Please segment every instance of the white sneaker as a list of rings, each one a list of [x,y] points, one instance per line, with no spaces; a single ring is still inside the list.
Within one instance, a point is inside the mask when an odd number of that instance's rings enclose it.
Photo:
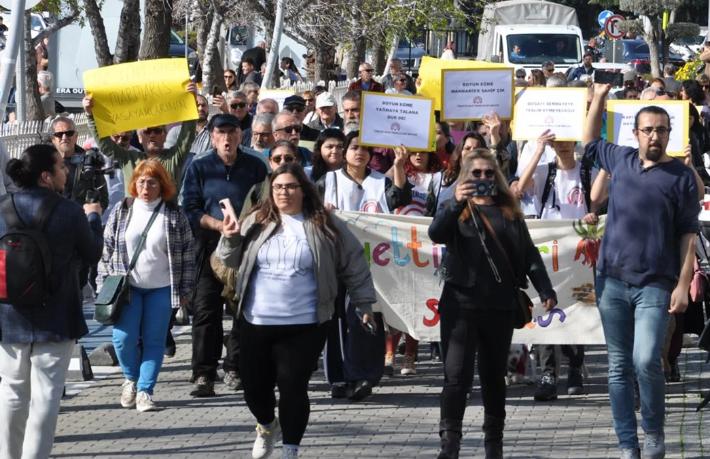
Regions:
[[[144,391],[140,391],[137,395],[136,402],[136,408],[138,412],[157,411],[158,407],[153,400],[151,395]]]
[[[133,408],[136,404],[136,382],[132,381],[126,379],[122,385],[122,391],[120,399],[120,403],[122,407],[127,408]]]
[[[263,459],[269,457],[273,451],[276,438],[281,432],[280,426],[277,417],[269,425],[262,425],[258,423],[256,427],[257,437],[254,443],[252,451],[252,459]]]

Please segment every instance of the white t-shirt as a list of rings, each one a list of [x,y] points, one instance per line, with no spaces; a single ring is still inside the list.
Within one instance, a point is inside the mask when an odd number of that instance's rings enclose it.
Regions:
[[[534,186],[533,201],[536,215],[540,214],[539,210],[543,205],[542,219],[579,219],[588,213],[580,174],[581,168],[581,162],[577,161],[574,169],[564,170],[557,168],[554,183],[549,193],[546,204],[541,202],[545,184],[550,170],[548,164],[540,162],[533,175]],[[592,184],[599,170],[593,169],[591,175]]]
[[[139,254],[136,264],[129,276],[129,282],[131,286],[147,289],[161,288],[171,285],[170,276],[170,267],[168,255],[167,238],[165,227],[165,204],[160,210],[158,215],[150,228],[143,248]],[[142,233],[146,227],[155,207],[161,202],[159,198],[149,203],[139,199],[135,199],[132,205],[130,219],[125,233],[128,261],[130,261],[138,245]]]
[[[281,214],[282,225],[273,236],[266,240],[259,250],[245,299],[244,316],[249,323],[257,325],[285,325],[317,323],[317,287],[315,279],[313,255],[307,241],[303,223],[304,219],[303,214],[291,215]]]
[[[527,141],[518,155],[518,163],[516,173],[516,177],[521,177],[531,161],[535,151],[537,144],[535,141]],[[530,190],[525,192],[520,200],[521,209],[524,215],[537,215],[537,211],[534,202],[534,193]],[[551,146],[547,145],[537,165],[546,165],[550,162],[555,160],[556,156],[554,149]]]

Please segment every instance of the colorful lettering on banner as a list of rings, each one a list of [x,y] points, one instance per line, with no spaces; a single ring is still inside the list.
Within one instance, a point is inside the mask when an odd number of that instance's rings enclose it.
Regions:
[[[369,214],[354,212],[337,212],[338,216],[345,221],[364,247],[364,254],[370,266],[378,297],[378,303],[375,308],[383,313],[387,322],[395,328],[405,331],[417,339],[439,341],[439,320],[438,304],[443,285],[439,275],[446,252],[446,246],[432,243],[427,232],[431,218],[401,214],[397,215]],[[533,241],[539,250],[558,296],[559,305],[550,311],[544,311],[533,287],[527,290],[534,303],[533,320],[522,329],[515,331],[513,340],[518,343],[539,344],[604,344],[604,339],[593,288],[593,270],[599,255],[599,244],[604,225],[590,226],[571,220],[528,220],[527,224]]]

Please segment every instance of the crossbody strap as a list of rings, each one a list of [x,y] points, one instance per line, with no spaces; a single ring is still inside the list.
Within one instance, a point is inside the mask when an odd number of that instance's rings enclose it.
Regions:
[[[156,218],[163,204],[162,200],[156,207],[153,212],[144,230],[141,235],[141,237],[130,262],[128,269],[127,274],[134,268],[137,261],[138,257],[144,246],[147,236],[148,232]]]
[[[491,237],[501,253],[510,274],[511,274],[513,283],[517,286],[517,277],[513,269],[512,264],[505,250],[492,227],[487,217],[468,201],[469,210],[471,213],[471,217],[476,227],[479,231],[479,236],[484,247],[484,251],[489,259],[489,263],[494,264],[485,244],[482,232],[481,232],[475,217],[476,214],[483,223],[486,231]],[[493,272],[498,282],[500,282],[497,270]]]

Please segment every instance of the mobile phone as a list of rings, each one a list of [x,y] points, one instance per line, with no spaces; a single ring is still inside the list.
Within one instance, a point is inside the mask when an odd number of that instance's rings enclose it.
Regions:
[[[372,335],[376,335],[376,330],[372,323],[368,322],[367,323],[363,323],[363,315],[360,311],[356,309],[355,311],[358,318],[360,322],[360,324],[366,331]]]
[[[618,72],[612,72],[601,70],[595,70],[594,73],[594,82],[599,83],[603,83],[610,84],[614,87],[623,87],[623,74]]]
[[[222,92],[220,90],[219,86],[215,85],[214,85],[212,89],[212,94],[214,97],[223,95],[222,94]]]
[[[226,198],[219,201],[219,205],[225,218],[229,215],[233,221],[238,221],[235,210],[234,209],[229,198]]]

